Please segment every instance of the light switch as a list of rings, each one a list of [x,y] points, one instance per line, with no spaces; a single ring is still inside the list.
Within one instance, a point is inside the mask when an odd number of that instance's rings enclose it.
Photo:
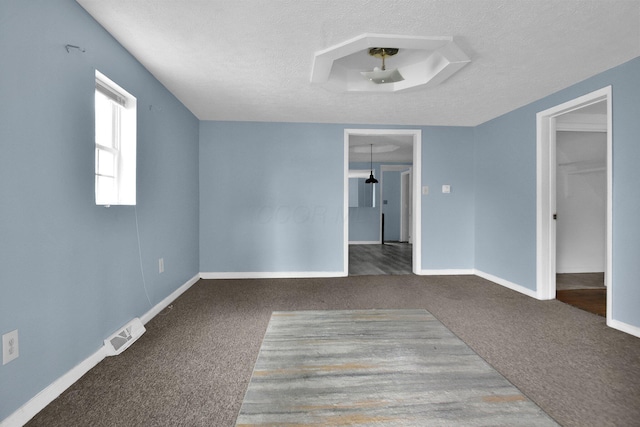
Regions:
[[[451,191],[451,186],[449,185],[443,185],[442,188],[442,193],[450,193]]]
[[[429,187],[427,186],[423,186],[422,189],[422,195],[428,195],[429,193]]]

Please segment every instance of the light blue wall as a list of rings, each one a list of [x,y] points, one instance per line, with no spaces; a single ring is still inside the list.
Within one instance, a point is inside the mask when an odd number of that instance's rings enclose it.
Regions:
[[[443,270],[472,269],[474,265],[474,198],[475,186],[473,172],[474,165],[473,140],[473,128],[461,127],[424,127],[422,131],[423,142],[422,149],[422,186],[429,186],[429,195],[422,195],[422,261],[422,270]],[[451,185],[451,193],[443,195],[441,187],[445,184]]]
[[[380,183],[375,184],[375,199],[376,207],[349,207],[349,242],[378,242],[380,239]],[[356,170],[370,170],[373,165],[373,173],[375,178],[379,180],[380,176],[380,163],[349,162],[349,169]]]
[[[212,122],[200,122],[200,271],[215,273],[341,272],[343,267],[344,128],[358,128],[352,125],[236,122]],[[473,217],[474,213],[473,152],[473,130],[469,128],[445,127],[423,127],[422,157],[423,165],[422,185],[452,185],[452,194],[443,195],[434,190],[430,196],[423,196],[422,242],[423,246],[422,267],[432,269],[473,269]]]
[[[640,262],[640,223],[637,216],[640,211],[640,120],[640,57],[479,126],[475,129],[476,177],[476,237],[475,246],[476,268],[533,290],[536,282],[536,113],[607,86],[612,85],[613,133],[613,266],[612,270],[614,319],[640,328]]]
[[[239,122],[200,122],[200,268],[203,272],[343,272],[344,162],[344,127],[335,125]]]
[[[380,212],[379,207],[375,207],[367,208],[364,207],[360,208],[349,208],[349,242],[379,242],[380,238]]]
[[[536,119],[535,112],[526,114],[510,113],[476,128],[476,208],[475,231],[476,235],[475,264],[477,269],[528,288],[535,291],[536,260]]]
[[[0,2],[0,198],[0,335],[18,328],[20,357],[0,368],[0,421],[8,416],[34,396],[100,348],[104,339],[133,317],[139,317],[198,272],[198,120],[169,93],[73,0],[4,0]],[[135,207],[97,207],[94,202],[94,141],[93,115],[94,71],[96,67],[138,98],[137,212],[140,241],[139,251]],[[66,44],[80,45],[87,52],[65,51]],[[164,256],[166,273],[158,275],[158,260]],[[150,302],[144,291],[141,263]]]

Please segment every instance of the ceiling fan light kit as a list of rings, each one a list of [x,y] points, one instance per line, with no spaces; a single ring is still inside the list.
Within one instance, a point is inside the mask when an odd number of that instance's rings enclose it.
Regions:
[[[394,92],[417,88],[433,87],[443,82],[470,62],[466,54],[458,47],[451,36],[437,36],[433,37],[377,34],[367,33],[315,53],[311,78],[311,82],[323,85],[326,89],[336,92]],[[371,69],[371,56],[382,59],[382,66]],[[392,56],[396,56],[393,69],[387,70],[385,60]]]
[[[386,70],[386,66],[385,62],[386,58],[397,54],[400,49],[394,48],[384,48],[374,47],[369,49],[369,55],[382,59],[382,64],[381,68],[376,67],[371,71],[365,71],[360,74],[366,79],[376,84],[385,84],[398,82],[404,80],[404,78],[400,73],[397,68],[389,70]]]

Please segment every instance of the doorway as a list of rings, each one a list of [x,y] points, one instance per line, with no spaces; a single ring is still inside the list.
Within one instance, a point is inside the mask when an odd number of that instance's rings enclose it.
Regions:
[[[607,198],[606,163],[607,158],[606,101],[599,102],[556,117],[556,299],[601,316],[606,316],[606,289],[604,280],[606,245],[606,202]]]
[[[354,141],[366,139],[366,144],[361,141],[356,143],[362,145],[369,151],[371,141],[391,140],[404,140],[410,153],[410,162],[401,167],[402,172],[411,170],[411,186],[409,193],[410,199],[419,200],[420,194],[415,194],[420,187],[421,173],[421,130],[375,129],[345,129],[344,134],[344,174],[345,178],[344,193],[345,206],[344,231],[344,269],[345,275],[349,275],[350,227],[355,230],[363,224],[357,223],[350,224],[350,213],[349,192],[350,146]],[[410,203],[411,212],[407,216],[410,223],[407,228],[412,231],[414,236],[420,236],[421,229],[420,224],[420,203]],[[415,273],[421,270],[421,243],[419,238],[412,238],[412,243],[409,248],[411,256],[411,272]],[[373,157],[374,163],[394,163],[392,154],[381,155],[381,153],[392,149],[388,146],[395,143],[384,143],[380,142]],[[382,208],[378,210],[379,219],[376,234],[380,237],[373,241],[366,241],[358,243],[382,244]],[[399,165],[385,165],[378,168],[379,178],[383,178],[383,167],[387,170],[398,170]],[[366,165],[368,170],[370,168],[369,155],[367,154]],[[357,165],[361,168],[364,165]],[[377,198],[382,203],[382,199]]]
[[[409,211],[412,204],[412,199],[410,189],[410,185],[413,172],[411,165],[394,165],[384,164],[380,166],[381,174],[381,212],[384,219],[382,243],[391,242],[402,242],[408,244],[410,243],[412,231],[412,223],[409,222],[411,215]]]
[[[611,86],[541,112],[537,116],[537,299],[553,299],[557,297],[558,273],[575,274],[604,271],[603,278],[606,289],[606,311],[607,323],[611,318],[611,296],[613,289],[611,281],[611,189],[612,181],[611,158],[612,153],[611,116]],[[574,239],[577,234],[590,241],[579,242]],[[596,213],[595,204],[603,204],[601,213]],[[591,203],[590,208],[581,208],[579,203]],[[579,233],[581,229],[591,229],[589,233]],[[581,209],[588,215],[576,216]],[[570,134],[566,132],[581,132],[582,134]],[[595,223],[601,224],[596,230]],[[601,147],[597,140],[603,141]],[[591,136],[585,137],[588,132]]]

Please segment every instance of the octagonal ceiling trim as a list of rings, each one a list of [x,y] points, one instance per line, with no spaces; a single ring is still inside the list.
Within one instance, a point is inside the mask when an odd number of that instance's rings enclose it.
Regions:
[[[322,85],[328,89],[337,92],[395,92],[413,88],[434,86],[440,84],[471,61],[464,52],[455,44],[453,37],[447,36],[430,37],[376,34],[365,33],[352,39],[315,53],[311,77],[311,82]],[[377,84],[362,77],[361,71],[371,71],[377,64],[377,59],[370,56],[367,51],[373,47],[399,48],[398,54],[386,60],[388,66],[398,68],[405,80],[393,83]]]

